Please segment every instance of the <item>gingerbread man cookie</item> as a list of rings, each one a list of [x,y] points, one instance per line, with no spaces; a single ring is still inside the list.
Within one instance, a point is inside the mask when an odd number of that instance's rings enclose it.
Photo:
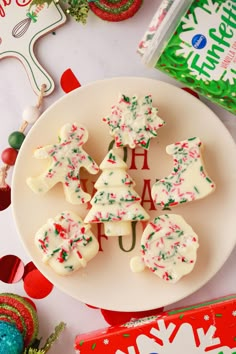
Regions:
[[[48,192],[54,185],[60,182],[63,184],[64,191],[66,199],[69,203],[76,204],[80,204],[85,203],[90,200],[91,196],[82,190],[80,179],[80,170],[83,166],[90,174],[96,174],[99,170],[98,166],[92,158],[82,149],[82,145],[88,140],[88,133],[86,129],[77,123],[67,123],[61,129],[59,135],[59,142],[56,144],[44,146],[35,150],[34,157],[41,159],[49,158],[49,167],[38,176],[28,178],[27,181],[28,186],[36,193],[41,194]]]

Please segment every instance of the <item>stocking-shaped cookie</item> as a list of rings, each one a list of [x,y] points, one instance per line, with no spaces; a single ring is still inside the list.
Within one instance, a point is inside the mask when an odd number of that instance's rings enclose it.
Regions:
[[[92,207],[85,218],[85,222],[94,223],[104,223],[105,233],[108,236],[112,236],[127,235],[131,233],[131,221],[140,221],[149,219],[149,216],[141,205],[141,198],[135,191],[133,187],[135,184],[131,177],[127,174],[127,164],[112,150],[110,150],[102,162],[100,166],[102,173],[95,184],[96,192],[91,201]]]
[[[87,262],[91,260],[98,253],[99,247],[98,241],[90,230],[90,226],[85,224],[79,216],[72,212],[64,211],[59,214],[55,217],[48,220],[46,224],[41,227],[37,232],[35,236],[35,243],[43,255],[42,261],[52,267],[56,273],[63,275],[68,275],[78,269],[87,265]]]
[[[86,129],[77,123],[67,123],[61,129],[59,135],[59,142],[56,144],[44,146],[35,150],[34,156],[39,159],[49,158],[49,167],[38,176],[34,177],[30,177],[27,179],[27,183],[32,190],[36,193],[45,193],[50,190],[53,186],[59,182],[63,184],[66,200],[73,204],[79,204],[84,203],[90,200],[90,195],[82,190],[80,179],[80,170],[82,167],[92,174],[96,174],[99,169],[97,165],[91,157],[82,149],[82,145],[88,140],[88,133]]]
[[[165,208],[172,207],[179,204],[192,201],[203,198],[213,192],[215,188],[215,184],[207,174],[203,163],[201,147],[202,149],[202,143],[198,137],[195,137],[182,141],[167,146],[166,150],[168,154],[173,156],[174,167],[170,175],[157,181],[152,188],[152,197],[155,203]]]

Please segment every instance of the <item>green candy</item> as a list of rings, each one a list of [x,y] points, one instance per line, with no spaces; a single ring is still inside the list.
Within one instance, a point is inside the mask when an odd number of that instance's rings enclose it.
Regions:
[[[21,146],[25,138],[25,136],[22,132],[16,131],[12,133],[11,133],[8,139],[8,142],[11,147],[15,149],[20,149]]]

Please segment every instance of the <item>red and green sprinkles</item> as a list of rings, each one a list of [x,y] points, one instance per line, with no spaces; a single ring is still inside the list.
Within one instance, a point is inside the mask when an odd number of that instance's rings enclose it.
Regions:
[[[151,271],[157,275],[163,280],[172,283],[177,282],[182,276],[191,272],[196,262],[198,245],[198,237],[196,234],[183,218],[179,215],[172,214],[168,215],[166,214],[155,218],[154,221],[150,222],[145,229],[141,241],[141,257],[146,267],[148,267]]]
[[[102,119],[110,128],[110,133],[115,139],[115,143],[116,147],[128,146],[132,148],[139,146],[145,149],[148,149],[150,145],[150,139],[157,137],[157,130],[161,128],[165,123],[158,115],[158,109],[152,106],[152,95],[147,95],[140,98],[136,96],[128,96],[123,94],[119,96],[118,104],[112,106],[110,115]]]
[[[160,179],[152,186],[152,198],[157,205],[163,207],[163,209],[167,209],[183,203],[194,201],[205,197],[215,190],[215,185],[211,178],[207,174],[204,168],[201,153],[201,149],[202,143],[198,137],[195,137],[167,146],[166,152],[173,157],[173,169],[169,176]]]
[[[83,223],[81,218],[71,212],[62,212],[53,219],[49,219],[47,223],[38,230],[35,237],[36,244],[43,256],[43,261],[51,266],[57,273],[65,275],[70,273],[82,267],[85,267],[88,261],[96,255],[98,251],[98,243],[96,239],[90,231],[90,226]]]
[[[133,188],[134,183],[130,176],[126,173],[127,165],[113,150],[110,150],[105,157],[100,166],[102,173],[95,184],[97,190],[92,199],[91,202],[92,207],[85,218],[85,222],[94,223],[105,223],[105,233],[108,236],[120,236],[116,232],[116,223],[121,222],[125,222],[140,221],[149,219],[149,216],[141,205],[141,199],[140,197]],[[113,230],[111,235],[108,231],[108,224],[109,222],[109,228]],[[114,222],[114,226],[110,224]]]
[[[138,11],[142,4],[142,0],[89,0],[89,5],[91,10],[99,17],[104,20],[114,22],[125,20],[131,17]]]
[[[85,128],[76,123],[68,123],[63,126],[60,131],[59,141],[58,144],[48,145],[36,149],[34,156],[39,159],[48,158],[50,162],[48,168],[37,177],[31,177],[27,179],[27,183],[32,190],[37,193],[46,193],[60,181],[63,185],[65,196],[67,201],[73,204],[82,204],[87,202],[90,200],[91,196],[83,190],[80,181],[80,169],[85,168],[90,174],[96,174],[99,170],[97,165],[93,159],[83,150],[82,145],[88,140],[88,133]]]

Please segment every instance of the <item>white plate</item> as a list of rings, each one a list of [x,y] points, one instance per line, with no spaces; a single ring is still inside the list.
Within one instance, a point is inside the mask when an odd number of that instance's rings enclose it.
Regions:
[[[29,132],[18,156],[13,178],[13,212],[20,238],[33,261],[42,273],[56,286],[66,293],[81,301],[94,306],[119,311],[141,311],[161,307],[177,301],[189,295],[204,285],[219,270],[230,254],[235,245],[236,237],[236,221],[235,217],[236,203],[236,146],[230,134],[215,114],[196,98],[178,88],[156,80],[141,78],[116,78],[96,82],[78,89],[65,96],[47,110]],[[145,180],[152,185],[157,178],[167,176],[172,168],[172,158],[164,152],[166,145],[198,135],[205,146],[204,157],[206,168],[209,175],[217,185],[216,191],[205,199],[173,208],[171,212],[182,215],[199,236],[200,245],[197,262],[193,272],[183,278],[175,285],[165,283],[147,269],[142,273],[132,273],[129,267],[130,258],[138,253],[141,230],[140,222],[136,232],[136,241],[134,249],[129,252],[121,250],[118,237],[113,237],[108,240],[101,238],[102,250],[85,268],[67,277],[59,276],[49,267],[42,263],[40,253],[34,244],[34,235],[37,229],[51,217],[64,210],[72,210],[84,217],[87,212],[86,205],[73,206],[65,201],[61,185],[56,186],[44,196],[35,195],[26,184],[26,177],[39,174],[47,163],[43,160],[33,159],[33,150],[38,146],[57,142],[58,131],[64,123],[77,121],[81,122],[89,130],[89,138],[84,148],[95,160],[99,165],[104,158],[111,140],[107,126],[102,120],[103,116],[109,115],[111,106],[116,103],[119,93],[142,96],[150,93],[153,97],[153,105],[159,107],[159,115],[166,121],[166,125],[160,129],[158,137],[151,140],[151,144],[147,157],[148,169],[144,169],[142,156],[135,156],[136,169],[129,169],[129,173],[136,181],[135,190],[142,196]],[[144,206],[152,218],[163,213],[163,210],[150,210],[151,203],[148,186],[144,196]],[[128,251],[132,244],[132,236],[123,237],[123,247]],[[97,179],[97,175],[86,175],[88,179],[88,189],[91,193],[92,182]],[[128,150],[128,167],[131,163],[131,150]],[[138,153],[144,153],[144,149],[139,149]]]

